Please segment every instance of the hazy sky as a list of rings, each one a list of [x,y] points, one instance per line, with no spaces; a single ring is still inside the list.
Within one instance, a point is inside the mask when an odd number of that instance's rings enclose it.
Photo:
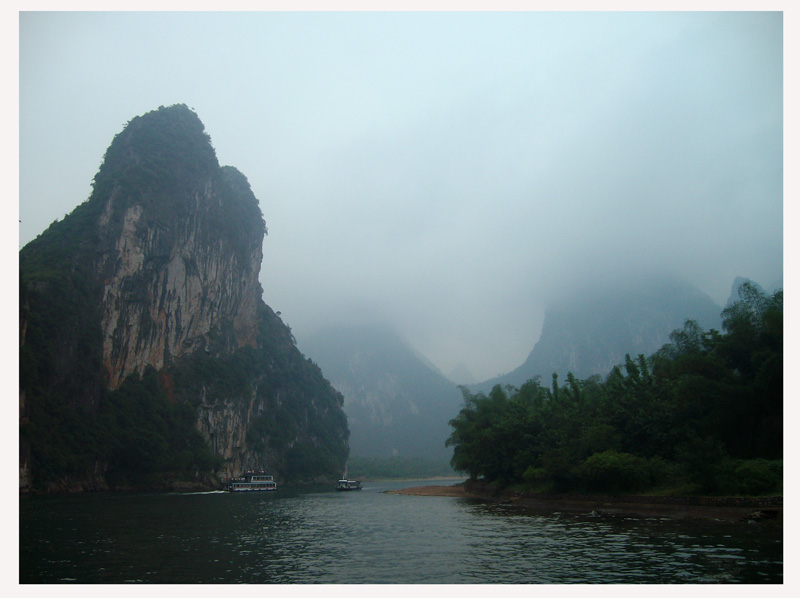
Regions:
[[[770,286],[782,276],[783,22],[779,13],[21,13],[19,21],[20,247],[85,200],[106,148],[128,120],[165,104],[184,103],[197,111],[223,164],[235,166],[249,179],[268,226],[261,277],[266,301],[299,336],[332,322],[377,320],[390,323],[446,373],[461,361],[481,380],[520,366],[538,338],[545,305],[587,280],[661,272],[682,275],[722,305],[737,274]]]

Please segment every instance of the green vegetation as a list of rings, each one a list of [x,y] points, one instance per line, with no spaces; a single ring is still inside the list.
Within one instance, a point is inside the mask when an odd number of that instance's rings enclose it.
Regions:
[[[28,416],[21,424],[20,437],[30,443],[32,463],[37,488],[45,489],[62,480],[90,479],[94,475],[102,475],[112,487],[160,487],[172,479],[189,479],[197,472],[211,472],[219,465],[219,459],[211,452],[194,426],[195,418],[193,410],[186,403],[173,403],[168,400],[161,377],[151,368],[139,379],[131,377],[115,392],[107,392],[96,408],[72,404],[58,391],[38,396],[29,401]]]
[[[495,386],[487,396],[462,389],[465,405],[451,424],[453,431],[446,444],[454,447],[453,468],[504,487],[517,484],[538,492],[586,492],[631,493],[643,492],[759,495],[782,492],[783,310],[781,290],[769,297],[747,282],[739,288],[740,301],[722,311],[724,335],[714,330],[704,331],[693,321],[687,321],[683,329],[672,332],[671,342],[648,359],[642,355],[612,369],[604,381],[597,376],[581,381],[570,374],[562,385],[554,374],[551,387],[543,387],[537,377],[518,388]]]
[[[109,197],[115,187],[139,198],[153,219],[157,219],[170,211],[184,207],[191,202],[191,193],[204,183],[210,173],[215,172],[219,167],[213,147],[200,119],[184,105],[163,107],[132,119],[121,132],[117,134],[107,150],[102,164],[94,179],[92,197]]]

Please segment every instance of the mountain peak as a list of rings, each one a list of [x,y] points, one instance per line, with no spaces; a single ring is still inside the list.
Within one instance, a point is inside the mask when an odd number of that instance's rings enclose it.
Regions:
[[[48,448],[38,434],[23,435],[35,452],[59,459],[64,452],[83,470],[56,473],[76,479],[94,478],[101,462],[109,471],[142,467],[124,455],[131,443],[117,442],[106,426],[125,437],[132,414],[125,410],[116,421],[113,409],[133,410],[138,414],[157,409],[134,435],[163,448],[176,441],[211,448],[229,474],[270,464],[278,475],[295,476],[339,475],[347,457],[347,423],[342,410],[342,398],[296,348],[290,331],[263,301],[259,275],[266,228],[258,202],[245,176],[234,167],[220,165],[198,115],[182,104],[156,110],[132,119],[114,138],[95,177],[90,198],[20,251],[21,327],[21,418],[37,426],[64,425],[68,438],[81,438],[69,409],[87,408],[80,417],[89,422],[96,410],[106,410],[99,423],[109,440],[85,439],[72,448],[60,440]],[[178,440],[170,431],[181,426],[191,428],[203,441]],[[164,401],[192,409],[196,420],[189,425],[185,412],[170,411]],[[55,413],[45,424],[38,420],[50,409]],[[30,468],[21,451],[21,472]],[[164,422],[170,412],[180,420]]]
[[[198,116],[182,104],[156,110],[132,119],[110,145],[96,178],[90,202],[99,204],[100,241],[96,250],[96,269],[102,282],[103,310],[102,325],[104,340],[103,363],[110,376],[110,388],[116,388],[132,371],[141,374],[148,365],[160,370],[170,360],[209,346],[210,335],[214,329],[230,328],[232,332],[227,350],[255,343],[256,305],[262,291],[258,279],[262,257],[262,241],[266,230],[258,203],[244,175],[231,167],[220,168],[210,141]]]

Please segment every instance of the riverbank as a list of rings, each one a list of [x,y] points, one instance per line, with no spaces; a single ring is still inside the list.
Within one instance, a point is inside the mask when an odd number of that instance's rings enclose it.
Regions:
[[[783,497],[671,497],[649,496],[573,496],[569,495],[547,496],[513,492],[498,492],[488,485],[475,482],[448,486],[432,486],[412,487],[390,491],[386,493],[419,496],[455,497],[482,500],[517,506],[532,511],[552,513],[566,512],[598,516],[632,516],[662,518],[695,518],[725,521],[776,521],[783,523]]]

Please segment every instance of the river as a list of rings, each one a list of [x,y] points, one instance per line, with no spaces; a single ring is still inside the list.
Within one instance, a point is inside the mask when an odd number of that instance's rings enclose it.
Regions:
[[[383,492],[408,486],[454,482],[410,482],[367,482],[359,492],[337,492],[328,487],[296,489],[284,488],[272,493],[98,494],[20,497],[20,583],[347,584],[448,584],[749,583],[783,583],[783,536],[781,524],[593,516],[589,514],[531,513],[518,507],[460,498],[405,496]]]

